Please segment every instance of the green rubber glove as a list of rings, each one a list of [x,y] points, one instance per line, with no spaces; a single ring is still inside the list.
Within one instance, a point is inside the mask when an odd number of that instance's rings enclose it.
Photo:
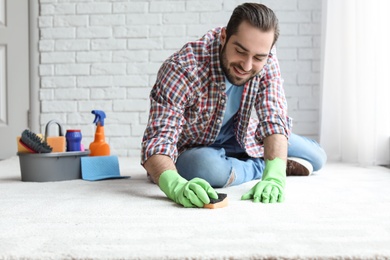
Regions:
[[[262,178],[262,180],[255,185],[252,189],[241,197],[242,200],[246,200],[253,199],[253,202],[271,203],[280,202],[284,202],[284,189],[286,181],[286,162],[278,157],[273,160],[266,160],[266,164]]]
[[[159,179],[159,187],[167,196],[169,198],[177,203],[182,205],[187,208],[194,207],[202,207],[206,204],[210,203],[210,198],[217,199],[218,195],[208,182],[203,179],[199,178],[195,178],[189,181],[180,176],[176,171],[172,170],[167,170],[162,173]]]

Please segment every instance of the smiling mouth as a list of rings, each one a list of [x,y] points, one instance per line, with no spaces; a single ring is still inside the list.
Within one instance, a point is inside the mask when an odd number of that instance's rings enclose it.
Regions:
[[[242,70],[235,66],[233,68],[236,73],[237,74],[241,76],[245,76],[245,75],[249,74],[249,73]]]

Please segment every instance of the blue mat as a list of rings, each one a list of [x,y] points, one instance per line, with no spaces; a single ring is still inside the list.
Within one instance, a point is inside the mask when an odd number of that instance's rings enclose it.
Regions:
[[[111,179],[128,178],[131,176],[121,176],[120,174],[118,156],[86,156],[81,158],[81,167],[82,179],[90,181],[95,181],[100,180]]]

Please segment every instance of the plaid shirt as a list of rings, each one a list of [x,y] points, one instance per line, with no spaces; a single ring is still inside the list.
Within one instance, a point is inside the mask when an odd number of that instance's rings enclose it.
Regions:
[[[151,156],[155,154],[169,155],[175,162],[180,153],[191,147],[211,145],[216,139],[222,126],[226,103],[225,81],[220,62],[220,38],[221,28],[217,28],[210,31],[197,41],[187,43],[182,49],[171,56],[164,62],[159,70],[156,82],[151,91],[150,96],[151,105],[148,124],[143,137],[141,161],[142,165]],[[244,85],[240,108],[235,117],[234,131],[237,141],[250,157],[263,157],[263,138],[273,134],[282,134],[289,137],[292,121],[287,115],[287,105],[282,84],[283,82],[274,48],[270,53],[266,64],[259,74]],[[257,118],[250,117],[253,108],[256,112]]]

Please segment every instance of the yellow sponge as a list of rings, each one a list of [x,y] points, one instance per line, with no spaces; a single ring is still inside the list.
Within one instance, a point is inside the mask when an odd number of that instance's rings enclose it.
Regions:
[[[218,193],[218,197],[219,198],[215,199],[210,198],[210,203],[204,205],[204,208],[214,209],[219,208],[226,207],[228,204],[227,194],[222,193]]]
[[[65,152],[66,150],[66,141],[65,136],[48,136],[50,137],[46,137],[46,141],[50,147],[51,146],[53,148],[52,152]]]
[[[16,141],[17,139],[17,144],[18,152],[23,153],[31,153],[31,151],[30,151],[24,147],[24,146],[20,144],[19,139],[20,141],[21,136],[17,136]],[[39,136],[43,141],[43,135],[41,134],[37,134],[37,136]]]

